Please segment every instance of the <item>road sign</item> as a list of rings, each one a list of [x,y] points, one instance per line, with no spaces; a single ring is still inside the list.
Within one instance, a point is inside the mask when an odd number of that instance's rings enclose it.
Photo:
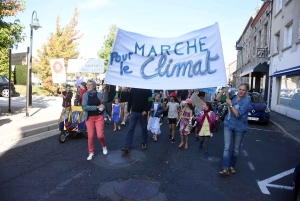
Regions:
[[[280,185],[272,184],[271,184],[272,182],[277,180],[288,175],[293,173],[294,172],[294,168],[289,170],[276,175],[262,181],[258,181],[258,185],[260,189],[263,194],[269,194],[270,196],[270,193],[267,187],[279,188],[280,189],[293,190],[293,187]]]

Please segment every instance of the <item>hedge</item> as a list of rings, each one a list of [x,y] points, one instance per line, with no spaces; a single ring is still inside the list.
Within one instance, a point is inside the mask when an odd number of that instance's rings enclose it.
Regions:
[[[16,83],[16,84],[21,85],[26,85],[26,77],[27,71],[26,73],[27,68],[28,67],[24,65],[20,65],[15,67],[15,71],[16,79],[15,77]]]

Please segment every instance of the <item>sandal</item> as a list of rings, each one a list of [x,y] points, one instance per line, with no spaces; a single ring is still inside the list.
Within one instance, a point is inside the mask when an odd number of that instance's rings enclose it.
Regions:
[[[225,176],[229,176],[230,174],[228,170],[229,169],[224,169],[218,173]]]
[[[181,143],[179,146],[179,148],[183,148],[182,147],[184,143]]]
[[[121,127],[119,125],[118,128],[119,132],[121,129]]]
[[[115,127],[113,131],[116,131],[116,129]]]
[[[185,149],[188,149],[188,145],[185,145]]]
[[[234,167],[230,167],[230,170],[232,174],[236,174],[236,171]]]

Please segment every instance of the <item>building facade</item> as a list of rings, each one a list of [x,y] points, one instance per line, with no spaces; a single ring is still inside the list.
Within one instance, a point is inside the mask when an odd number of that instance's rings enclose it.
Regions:
[[[232,87],[233,85],[233,74],[236,70],[237,65],[237,61],[236,60],[232,62],[226,67],[226,73],[227,81]]]
[[[273,0],[273,10],[271,38],[271,47],[270,70],[269,74],[270,78],[270,85],[269,102],[272,110],[296,119],[300,121],[300,0]]]
[[[236,47],[238,51],[237,56],[237,70],[235,74],[236,78],[236,85],[238,86],[241,82],[245,82],[249,84],[251,90],[261,93],[261,94],[267,102],[268,95],[269,77],[269,63],[268,56],[270,52],[270,42],[271,12],[271,2],[265,2],[257,11],[257,13],[250,18],[245,29],[243,33],[237,42]]]

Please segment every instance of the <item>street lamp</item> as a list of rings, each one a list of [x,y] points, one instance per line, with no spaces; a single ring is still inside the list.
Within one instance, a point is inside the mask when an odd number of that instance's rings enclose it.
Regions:
[[[29,107],[32,107],[32,52],[33,36],[33,27],[36,30],[42,27],[39,25],[39,21],[37,17],[37,12],[35,11],[33,11],[32,16],[30,27],[31,27],[30,32],[30,52],[29,69],[29,98],[28,103],[29,101]],[[35,17],[33,20],[34,15],[35,13]]]

